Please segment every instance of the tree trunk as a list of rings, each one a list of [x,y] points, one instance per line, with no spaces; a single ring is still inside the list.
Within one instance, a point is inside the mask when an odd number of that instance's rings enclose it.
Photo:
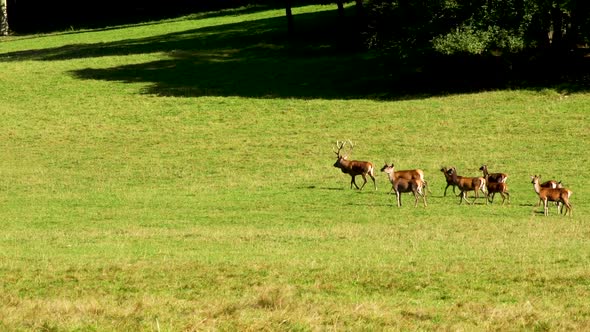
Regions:
[[[551,44],[552,48],[557,49],[561,49],[563,46],[563,14],[560,7],[555,7],[551,9],[552,29],[552,37]]]
[[[337,0],[337,4],[338,12],[339,17],[344,17],[344,8],[343,1],[341,0]]]
[[[286,0],[286,2],[285,6],[286,10],[287,26],[289,35],[293,34],[294,26],[292,11],[291,6],[292,8],[292,5],[291,0]]]
[[[8,19],[7,12],[7,1],[5,0],[0,0],[0,36],[7,36],[9,33]]]
[[[583,3],[587,6],[587,2],[583,1],[570,1],[570,6],[569,10],[570,14],[570,26],[568,30],[566,35],[565,42],[566,46],[570,49],[576,49],[579,40],[580,34],[580,18],[579,13],[587,13],[588,9],[584,10],[582,7]]]
[[[363,17],[364,15],[364,13],[363,0],[355,0],[356,6],[356,10],[357,14],[359,17]]]

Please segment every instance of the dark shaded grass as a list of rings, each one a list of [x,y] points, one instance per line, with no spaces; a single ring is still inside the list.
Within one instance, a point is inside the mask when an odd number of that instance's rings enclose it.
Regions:
[[[385,53],[363,51],[362,36],[357,31],[357,20],[349,7],[346,17],[340,17],[332,10],[296,15],[296,33],[288,36],[285,17],[265,19],[208,27],[145,38],[93,44],[75,44],[54,48],[6,53],[0,57],[0,61],[19,61],[28,60],[49,61],[162,52],[167,53],[168,59],[101,69],[91,68],[72,71],[72,75],[81,79],[101,80],[134,83],[150,83],[143,93],[164,96],[196,97],[201,96],[234,96],[263,98],[344,99],[368,98],[373,99],[411,99],[443,94],[510,88],[528,88],[536,90],[553,87],[564,93],[587,90],[590,74],[589,61],[580,54],[566,59],[547,57],[513,56],[509,58],[460,56],[452,57],[416,54],[410,60],[400,60]]]

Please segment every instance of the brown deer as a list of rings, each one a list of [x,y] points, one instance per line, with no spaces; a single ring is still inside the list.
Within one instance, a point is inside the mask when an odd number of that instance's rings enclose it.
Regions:
[[[489,201],[491,203],[492,203],[496,193],[500,194],[502,198],[502,203],[500,204],[504,205],[506,198],[508,198],[508,204],[510,204],[510,193],[509,195],[507,184],[502,182],[498,183],[494,182],[488,182],[487,177],[486,180],[486,184]],[[490,196],[491,193],[491,198]]]
[[[444,190],[444,196],[446,197],[447,190],[449,186],[452,186],[453,191],[454,195],[456,192],[455,190],[456,186],[451,176],[447,173],[449,169],[447,167],[443,167],[440,171],[442,172],[445,177],[445,178],[447,185]]]
[[[509,176],[505,173],[489,173],[486,165],[484,164],[478,169],[483,172],[483,177],[486,178],[487,183],[488,182],[505,183],[508,177]]]
[[[503,206],[507,197],[510,204],[510,196],[506,182],[508,176],[504,173],[494,173],[490,174],[487,169],[487,165],[484,165],[479,169],[483,171],[484,178],[486,181],[486,187],[488,195],[488,199],[490,203],[492,203],[496,193],[500,194],[502,198],[502,204]]]
[[[452,181],[460,190],[460,205],[464,199],[468,204],[473,204],[479,197],[479,190],[484,194],[486,205],[488,204],[488,199],[486,190],[486,180],[481,177],[468,177],[458,176],[455,168],[452,167],[445,172],[451,177]],[[474,191],[475,197],[473,202],[469,202],[466,197],[468,191]]]
[[[554,188],[552,189],[559,188],[563,188],[562,182],[560,180],[559,182],[555,180],[549,180],[540,184],[541,187],[544,188]],[[540,198],[536,206],[539,207],[542,202],[542,201]],[[560,204],[559,202],[555,202],[555,205],[560,206]]]
[[[531,177],[532,183],[535,191],[543,203],[544,207],[544,215],[548,217],[548,202],[553,201],[559,203],[557,207],[558,213],[562,213],[559,211],[564,209],[561,204],[565,205],[566,209],[566,216],[569,210],[570,218],[572,215],[572,207],[569,200],[573,192],[566,188],[545,188],[541,187],[540,182],[541,177],[536,175]]]
[[[559,188],[563,188],[561,181],[552,180],[548,180],[540,184],[541,187],[544,188],[554,188],[552,189]]]
[[[425,183],[424,184],[425,189],[428,185],[424,179],[424,174],[423,170],[419,169],[414,169],[410,170],[405,170],[395,171],[395,178],[399,178],[409,180],[420,180]],[[386,161],[385,164],[380,171],[388,173],[384,169],[389,166],[388,165]],[[392,183],[392,187],[389,193],[390,194],[395,191],[393,187],[393,182],[391,179],[391,175],[390,178],[390,182]],[[423,192],[426,194],[426,191]]]
[[[364,161],[348,160],[348,155],[343,155],[340,153],[346,144],[345,140],[342,142],[336,141],[336,147],[338,150],[334,150],[337,156],[337,160],[333,166],[341,169],[342,172],[351,175],[351,190],[353,185],[361,191],[367,182],[366,175],[370,176],[374,184],[376,191],[377,189],[374,174],[374,165],[370,162]],[[355,177],[358,175],[361,175],[364,181],[363,185],[359,188],[355,181]],[[350,149],[351,153],[354,146],[349,139]]]
[[[425,194],[425,189],[426,185],[424,181],[418,177],[417,179],[412,177],[408,178],[398,177],[398,173],[395,169],[393,162],[391,165],[385,164],[381,169],[381,171],[387,173],[390,181],[392,184],[392,189],[396,195],[396,199],[398,207],[401,207],[401,193],[412,192],[415,198],[415,207],[417,207],[418,203],[419,196],[421,196],[425,207],[427,206]],[[423,179],[423,172],[422,177]]]

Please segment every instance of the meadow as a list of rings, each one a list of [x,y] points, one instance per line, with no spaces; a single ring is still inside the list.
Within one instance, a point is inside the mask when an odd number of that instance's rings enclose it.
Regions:
[[[231,12],[103,29],[11,37],[0,41],[0,328],[9,331],[222,331],[397,330],[587,330],[590,326],[590,209],[589,198],[590,91],[549,87],[458,93],[396,95],[382,74],[392,70],[376,56],[332,46],[323,39],[335,31],[325,25],[336,17],[335,7],[311,6],[294,9],[301,39],[289,40],[284,30],[283,11]],[[413,208],[413,198],[405,193],[402,208],[395,207],[386,174],[377,174],[377,191],[369,184],[361,191],[349,189],[350,177],[333,167],[335,142],[348,138],[356,144],[351,158],[372,161],[378,167],[393,161],[399,169],[422,168],[429,184],[428,207]],[[459,204],[459,198],[444,192],[443,166],[456,166],[460,175],[477,176],[481,165],[509,174],[510,204]],[[557,215],[554,206],[545,218],[529,179],[534,174],[561,181],[572,190],[573,218]]]

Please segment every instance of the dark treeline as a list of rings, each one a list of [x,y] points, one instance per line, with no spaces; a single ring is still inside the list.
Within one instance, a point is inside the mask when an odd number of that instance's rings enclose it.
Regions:
[[[372,43],[381,47],[400,45],[427,48],[433,47],[439,51],[449,54],[457,52],[480,53],[491,50],[518,51],[529,48],[566,48],[588,43],[590,31],[590,1],[586,0],[441,0],[420,1],[399,0],[367,0],[370,17],[369,27]]]
[[[589,44],[590,40],[590,0],[444,0],[415,1],[409,0],[367,0],[366,42],[369,47],[387,52],[393,56],[389,58],[399,60],[399,68],[416,68],[417,70],[408,74],[411,79],[400,78],[406,88],[412,82],[443,87],[448,86],[467,88],[494,88],[518,85],[554,84],[561,82],[574,82],[587,86],[590,82]]]

